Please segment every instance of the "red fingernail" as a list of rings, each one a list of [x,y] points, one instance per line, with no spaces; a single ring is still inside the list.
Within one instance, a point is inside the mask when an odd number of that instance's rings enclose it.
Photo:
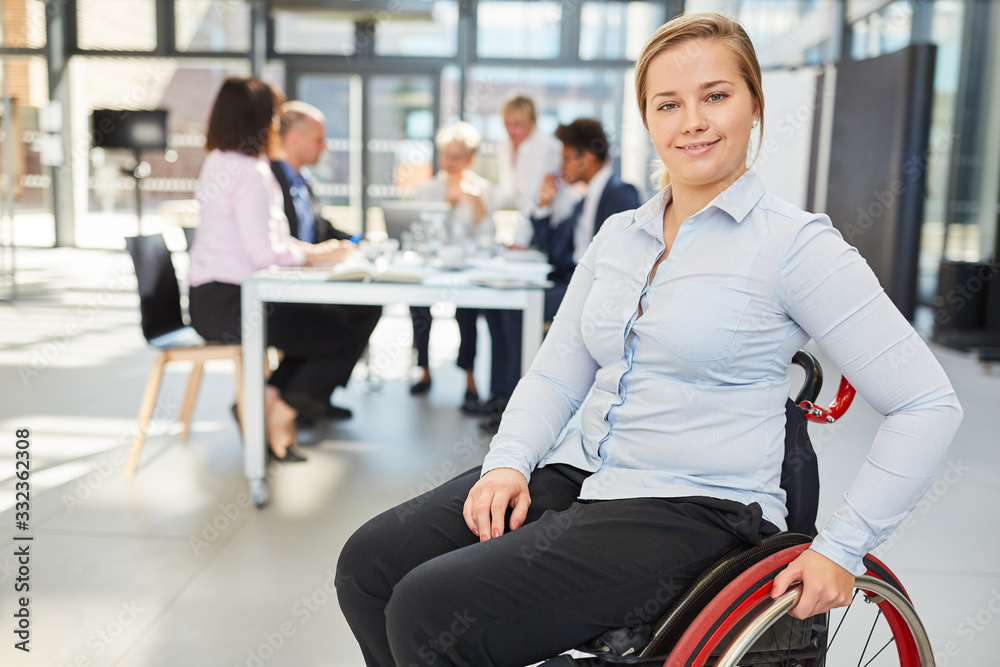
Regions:
[[[479,530],[475,528],[474,527],[472,532],[478,537],[480,536]]]
[[[499,528],[493,530],[493,537],[499,537],[501,533]]]

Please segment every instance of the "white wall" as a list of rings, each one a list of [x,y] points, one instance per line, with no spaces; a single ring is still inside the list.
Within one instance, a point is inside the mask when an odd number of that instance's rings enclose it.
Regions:
[[[820,70],[816,68],[802,68],[790,71],[765,71],[763,77],[765,107],[764,112],[765,128],[760,150],[754,166],[761,178],[767,191],[805,209],[808,193],[809,166],[812,143],[813,121],[817,105],[816,86]]]

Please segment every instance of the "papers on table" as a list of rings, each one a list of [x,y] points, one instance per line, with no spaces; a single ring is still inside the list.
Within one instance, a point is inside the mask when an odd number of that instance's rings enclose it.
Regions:
[[[421,282],[428,285],[457,286],[476,285],[507,289],[549,285],[547,277],[552,268],[548,263],[526,260],[511,261],[503,257],[471,258],[466,268],[459,270],[443,270],[432,265],[418,265],[411,263],[363,262],[349,261],[327,269],[327,279],[334,281],[380,282],[412,283]]]
[[[388,265],[384,268],[376,266],[375,264],[361,265],[346,263],[335,266],[329,271],[328,279],[333,281],[386,282],[418,283],[424,281],[429,271],[426,267],[400,266]]]

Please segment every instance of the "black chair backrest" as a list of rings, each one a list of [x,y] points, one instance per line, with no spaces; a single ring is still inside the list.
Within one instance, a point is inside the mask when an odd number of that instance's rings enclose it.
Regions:
[[[126,238],[126,244],[134,265],[140,299],[142,334],[148,341],[184,327],[180,301],[180,293],[171,255],[161,234]]]
[[[817,532],[815,525],[818,511],[819,497],[819,477],[818,462],[809,436],[805,414],[790,398],[786,404],[786,420],[784,444],[784,456],[781,473],[780,485],[786,494],[787,524],[789,532],[798,533],[814,537]]]
[[[815,401],[822,387],[822,369],[815,357],[800,349],[793,358],[793,363],[802,367],[806,373],[803,386],[795,400],[789,399],[786,403],[786,419],[783,460],[780,485],[786,494],[787,523],[789,532],[798,533],[813,537],[817,533],[815,525],[819,501],[819,477],[818,462],[809,436],[805,414],[797,405],[803,400]]]

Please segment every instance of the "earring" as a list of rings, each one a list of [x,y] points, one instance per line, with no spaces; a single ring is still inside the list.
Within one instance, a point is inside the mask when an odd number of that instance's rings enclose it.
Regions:
[[[752,128],[756,128],[758,125],[758,121],[756,118],[752,123]]]

